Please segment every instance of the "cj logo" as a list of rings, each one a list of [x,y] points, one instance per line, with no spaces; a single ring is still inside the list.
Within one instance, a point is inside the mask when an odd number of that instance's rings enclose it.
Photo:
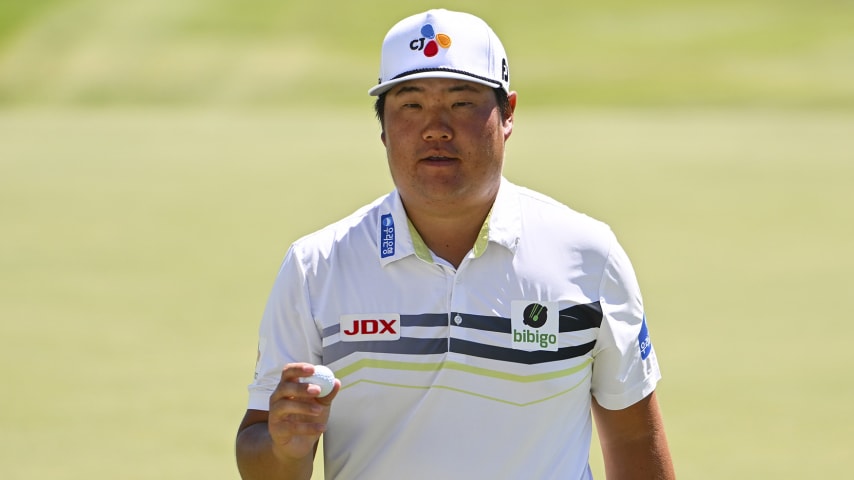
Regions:
[[[451,46],[451,38],[447,35],[442,33],[436,34],[432,25],[427,24],[422,27],[420,32],[422,37],[412,40],[409,46],[412,51],[422,51],[426,57],[432,57],[438,54],[440,47],[446,49]]]

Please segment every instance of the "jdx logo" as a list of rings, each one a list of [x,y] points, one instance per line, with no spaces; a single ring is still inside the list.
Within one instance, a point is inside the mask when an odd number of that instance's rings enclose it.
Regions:
[[[512,348],[527,351],[543,350],[558,351],[559,315],[558,304],[554,302],[512,301],[511,308]]]
[[[409,44],[410,49],[414,51],[422,51],[426,57],[433,57],[438,53],[440,47],[446,49],[451,46],[451,37],[442,33],[436,34],[432,25],[427,24],[422,27],[420,32],[422,37],[414,39]]]
[[[354,341],[381,341],[398,340],[400,337],[400,318],[399,314],[358,314],[342,315],[340,319],[340,329],[341,341],[349,342]]]
[[[380,239],[381,258],[386,258],[395,255],[395,230],[393,218],[391,214],[385,214],[381,216]]]

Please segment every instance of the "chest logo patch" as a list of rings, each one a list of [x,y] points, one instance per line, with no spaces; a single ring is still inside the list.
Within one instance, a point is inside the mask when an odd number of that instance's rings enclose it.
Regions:
[[[400,314],[383,313],[385,314],[349,314],[340,316],[340,335],[341,341],[347,342],[362,341],[391,341],[400,339]]]
[[[557,302],[534,302],[523,300],[511,301],[512,349],[531,351],[543,350],[548,351],[558,351],[559,318],[559,308]]]

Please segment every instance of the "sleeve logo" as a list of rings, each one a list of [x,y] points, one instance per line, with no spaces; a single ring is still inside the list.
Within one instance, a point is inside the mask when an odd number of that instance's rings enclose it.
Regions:
[[[645,315],[644,315],[641,326],[641,329],[638,338],[640,354],[642,360],[646,360],[649,356],[652,351],[652,347],[651,340],[647,326]]]

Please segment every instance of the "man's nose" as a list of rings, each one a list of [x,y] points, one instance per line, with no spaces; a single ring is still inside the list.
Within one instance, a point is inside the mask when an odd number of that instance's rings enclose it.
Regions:
[[[438,111],[430,113],[422,135],[423,140],[428,141],[435,141],[439,140],[446,141],[453,139],[453,131],[448,121],[447,115],[443,112]]]

